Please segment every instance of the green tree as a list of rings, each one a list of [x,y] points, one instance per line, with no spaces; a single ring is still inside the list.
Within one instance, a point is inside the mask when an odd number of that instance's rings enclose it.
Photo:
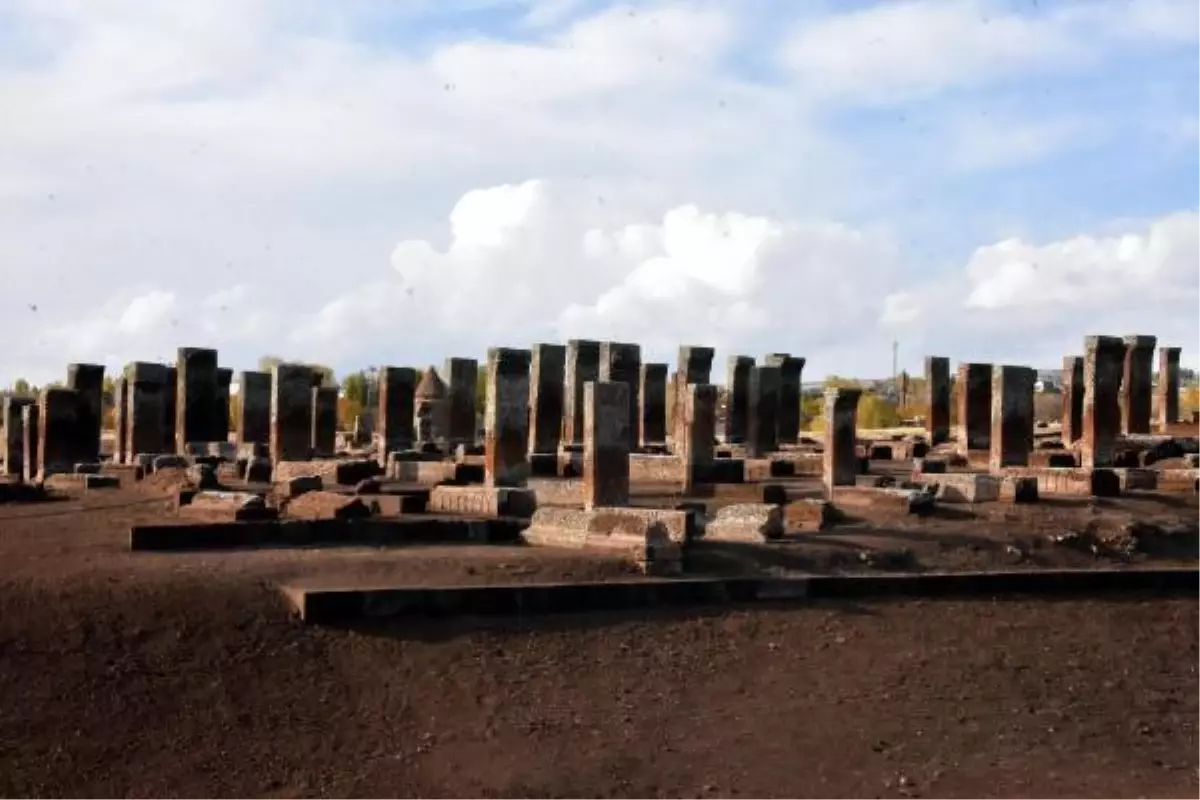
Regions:
[[[270,373],[273,367],[285,361],[281,357],[272,355],[263,355],[258,360],[258,370],[264,372]]]
[[[19,378],[12,384],[12,391],[14,395],[31,395],[35,390],[27,380],[23,378]]]
[[[367,407],[371,388],[371,379],[366,370],[358,370],[345,376],[342,381],[343,394],[346,399],[362,407]]]

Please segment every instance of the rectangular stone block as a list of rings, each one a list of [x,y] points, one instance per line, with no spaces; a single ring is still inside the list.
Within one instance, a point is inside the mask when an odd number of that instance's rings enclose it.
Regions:
[[[667,378],[668,366],[663,363],[646,363],[641,366],[639,381],[639,396],[642,404],[640,416],[639,443],[642,447],[659,444],[666,442],[667,422]]]
[[[536,509],[537,495],[532,489],[520,487],[440,486],[436,486],[430,492],[427,507],[428,513],[442,513],[484,517],[514,517],[527,518],[533,515]]]
[[[1180,375],[1179,367],[1180,347],[1161,347],[1159,351],[1158,381],[1156,388],[1156,404],[1158,426],[1159,430],[1164,432],[1178,421],[1179,413]]]
[[[271,392],[272,378],[269,373],[257,371],[241,371],[238,375],[239,399],[235,423],[236,437],[239,446],[268,443],[270,439],[271,415]]]
[[[411,448],[414,439],[415,393],[418,377],[413,368],[384,366],[379,369],[378,408],[376,419],[376,430],[381,448],[380,461],[384,461],[389,452]],[[449,407],[448,426],[452,440],[462,442],[468,429],[462,417],[466,411],[465,401],[455,393],[455,379],[461,383],[467,376],[468,359],[448,359],[447,367],[450,372],[450,380],[447,386]],[[474,440],[474,372],[471,370],[470,407],[470,442]],[[458,429],[454,428],[457,396]]]
[[[631,454],[628,458],[630,483],[679,486],[685,479],[682,459],[674,455],[648,454]]]
[[[683,466],[684,478],[684,492],[689,491],[696,481],[698,472],[713,461],[715,456],[714,442],[716,430],[717,387],[710,384],[693,384],[688,386],[683,406],[681,435],[675,444]]]
[[[24,408],[36,402],[36,398],[24,396],[6,396],[0,399],[0,423],[3,427],[3,438],[0,442],[4,449],[0,456],[4,461],[4,474],[20,478],[24,473],[24,461],[25,439],[22,418]]]
[[[1156,336],[1125,336],[1125,353],[1123,367],[1123,375],[1120,392],[1120,404],[1122,412],[1122,432],[1126,434],[1149,434],[1152,413],[1153,379],[1153,357],[1156,344]]]
[[[930,510],[936,502],[932,495],[916,490],[900,488],[860,486],[835,486],[831,492],[830,499],[836,506],[854,508],[898,514],[919,514]]]
[[[960,448],[969,449],[989,449],[991,440],[993,368],[991,364],[977,363],[960,363],[957,370],[958,406],[957,440]]]
[[[127,383],[126,404],[126,443],[124,450],[128,463],[139,453],[162,452],[169,436],[165,424],[167,416],[167,396],[174,396],[175,386],[171,383],[168,369],[165,365],[149,362],[133,362],[126,366],[125,377]]]
[[[79,413],[85,406],[76,390],[55,387],[42,390],[38,400],[38,457],[39,473],[42,478],[52,474],[73,472],[82,449],[78,441],[80,432]],[[83,434],[90,437],[90,429]]]
[[[562,431],[562,421],[564,413],[564,394],[566,362],[566,349],[562,344],[534,344],[531,350],[529,387],[529,439],[528,448],[530,453],[557,453]]]
[[[1036,370],[1024,366],[998,365],[992,369],[991,412],[991,428],[989,460],[989,468],[994,471],[1010,466],[1027,465],[1033,448],[1034,428],[1034,384],[1036,380]]]
[[[1161,470],[1158,479],[1158,490],[1166,492],[1188,492],[1195,493],[1200,492],[1200,469],[1192,468],[1177,468]]]
[[[1037,479],[1029,477],[1006,476],[1001,479],[999,498],[1000,502],[1019,503],[1023,504],[1037,502],[1039,498]]]
[[[100,456],[100,446],[103,411],[103,399],[104,365],[73,363],[68,365],[66,388],[74,390],[79,407],[76,413],[76,431],[73,437],[78,461],[98,461]]]
[[[600,350],[599,382],[623,383],[628,387],[629,407],[627,411],[628,421],[625,429],[628,437],[628,447],[631,452],[638,447],[640,403],[639,387],[641,360],[640,346],[636,344],[613,342],[601,342]]]
[[[27,483],[34,483],[40,472],[40,398],[36,401],[24,406],[21,410],[21,419],[23,454],[22,460],[23,480]]]
[[[1064,445],[1069,446],[1080,438],[1082,427],[1083,408],[1085,391],[1084,386],[1084,358],[1080,356],[1066,356],[1063,360],[1061,376],[1061,437]]]
[[[748,457],[764,457],[778,449],[777,439],[780,378],[780,368],[763,365],[750,368],[747,397],[747,428],[746,449]]]
[[[798,441],[800,430],[800,412],[802,372],[807,359],[792,356],[786,353],[771,353],[764,357],[764,365],[778,367],[780,371],[780,383],[777,422],[777,440],[781,443],[794,443]]]
[[[750,374],[755,365],[753,358],[746,356],[730,356],[727,361],[726,392],[727,396],[724,423],[724,439],[726,443],[741,443],[746,440],[749,409],[749,392]]]
[[[451,357],[445,360],[443,374],[447,387],[447,434],[448,446],[453,447],[459,444],[475,445],[477,438],[477,420],[476,399],[478,368],[478,363],[475,359]]]
[[[589,510],[579,510],[560,508],[540,508],[534,514],[530,525],[521,535],[526,544],[594,550],[616,554],[628,560],[647,574],[672,575],[682,572],[682,546],[688,528],[688,514],[684,511],[599,507]]]
[[[166,389],[163,396],[163,419],[162,428],[164,439],[160,446],[148,451],[139,452],[151,452],[174,453],[176,446],[176,431],[178,400],[178,385],[177,368],[171,365],[166,367]]]
[[[740,503],[727,505],[717,510],[715,517],[705,525],[704,541],[724,541],[760,543],[781,538],[785,531],[785,526],[783,510],[779,505],[764,503]]]
[[[599,381],[600,343],[596,341],[575,339],[567,341],[564,393],[564,407],[562,440],[565,444],[582,445],[583,433],[584,387],[586,383]]]
[[[668,383],[668,396],[666,412],[666,425],[672,436],[676,436],[678,432],[677,418],[686,399],[687,387],[694,384],[709,384],[714,351],[711,347],[684,345],[678,348],[677,366]]]
[[[629,406],[631,394],[626,382],[589,382],[584,389],[583,501],[585,508],[628,505],[629,500],[630,468]]]
[[[217,383],[217,395],[215,404],[216,425],[214,429],[214,441],[228,442],[231,425],[230,400],[230,390],[233,374],[232,369],[219,367],[216,371]]]
[[[825,443],[823,455],[823,482],[826,492],[831,495],[836,486],[855,485],[859,472],[859,460],[857,452],[857,408],[861,393],[861,389],[850,387],[826,388],[824,395]]]
[[[334,387],[320,386],[311,389],[312,416],[310,426],[310,446],[315,457],[331,457],[336,453],[338,389]]]
[[[189,442],[205,442],[221,438],[217,432],[220,427],[221,417],[219,408],[220,396],[218,381],[217,350],[204,348],[182,347],[177,350],[176,373],[176,399],[175,452],[185,453]]]
[[[113,404],[114,442],[112,454],[112,464],[123,464],[126,460],[128,417],[128,405],[129,383],[123,374],[114,380],[113,397]]]
[[[1144,468],[1115,468],[1110,471],[1116,475],[1121,491],[1155,491],[1158,487],[1158,471]]]
[[[936,499],[940,502],[963,503],[993,502],[1000,499],[1002,477],[977,473],[944,473],[929,478],[927,483],[937,483]]]
[[[484,424],[485,470],[485,484],[490,487],[523,487],[530,473],[527,451],[528,435],[529,374],[530,353],[527,349],[492,348],[487,352],[486,397]]]
[[[1047,467],[1010,467],[1003,471],[1004,476],[1034,478],[1037,482],[1039,496],[1051,495],[1112,497],[1120,495],[1120,482],[1112,469],[1060,468]]]
[[[925,358],[925,384],[926,428],[932,446],[949,440],[951,390],[949,370],[949,359],[945,357],[929,356]]]
[[[1088,469],[1113,466],[1115,458],[1115,444],[1121,430],[1120,390],[1125,356],[1125,344],[1120,338],[1108,336],[1088,336],[1085,340],[1084,373],[1084,396],[1079,450],[1082,468]]]
[[[270,432],[269,442],[272,462],[276,464],[283,461],[304,460],[311,458],[311,429],[313,409],[313,371],[308,365],[281,363],[273,366],[271,375]]]
[[[832,507],[828,501],[818,499],[804,498],[791,501],[783,506],[784,523],[786,531],[790,533],[817,532],[824,530],[831,526],[834,521],[834,515]]]

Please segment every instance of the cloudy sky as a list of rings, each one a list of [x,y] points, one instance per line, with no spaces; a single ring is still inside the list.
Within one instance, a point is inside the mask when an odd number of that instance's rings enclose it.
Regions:
[[[887,375],[896,339],[902,366],[918,369],[924,354],[1052,367],[1089,333],[1147,333],[1184,348],[1183,363],[1195,367],[1200,346],[1197,5],[1194,0],[840,2],[743,0],[610,4],[578,0],[204,0],[4,0],[0,12],[0,380],[61,378],[66,361],[169,360],[178,345],[217,347],[224,365],[246,369],[264,354],[328,363],[343,371],[371,364],[439,364],[444,356],[579,337],[641,342],[645,360],[672,360],[678,343],[714,345],[720,354],[784,351],[809,357],[807,374]]]

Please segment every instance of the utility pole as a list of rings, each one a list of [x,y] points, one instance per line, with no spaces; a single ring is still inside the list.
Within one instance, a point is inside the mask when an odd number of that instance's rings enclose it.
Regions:
[[[900,400],[899,395],[900,389],[898,379],[898,373],[897,369],[898,361],[898,341],[893,339],[892,346],[892,370],[891,375],[893,388],[896,394],[898,402]]]

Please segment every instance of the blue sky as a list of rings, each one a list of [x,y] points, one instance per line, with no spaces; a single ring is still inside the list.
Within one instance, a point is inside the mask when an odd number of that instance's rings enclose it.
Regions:
[[[678,343],[714,344],[721,355],[786,351],[809,358],[810,375],[885,373],[897,338],[903,365],[916,369],[926,354],[1047,366],[1079,348],[1085,333],[1150,333],[1183,348],[1184,364],[1198,363],[1198,11],[1186,0],[1050,2],[684,2],[623,4],[546,0],[402,3],[233,0],[166,6],[146,0],[18,0],[0,6],[0,258],[8,285],[0,297],[0,381],[58,378],[66,362],[169,359],[177,346],[215,345],[228,367],[249,367],[263,354],[330,363],[342,371],[370,364],[423,364],[546,339],[607,338],[641,342],[647,360],[672,360]]]

